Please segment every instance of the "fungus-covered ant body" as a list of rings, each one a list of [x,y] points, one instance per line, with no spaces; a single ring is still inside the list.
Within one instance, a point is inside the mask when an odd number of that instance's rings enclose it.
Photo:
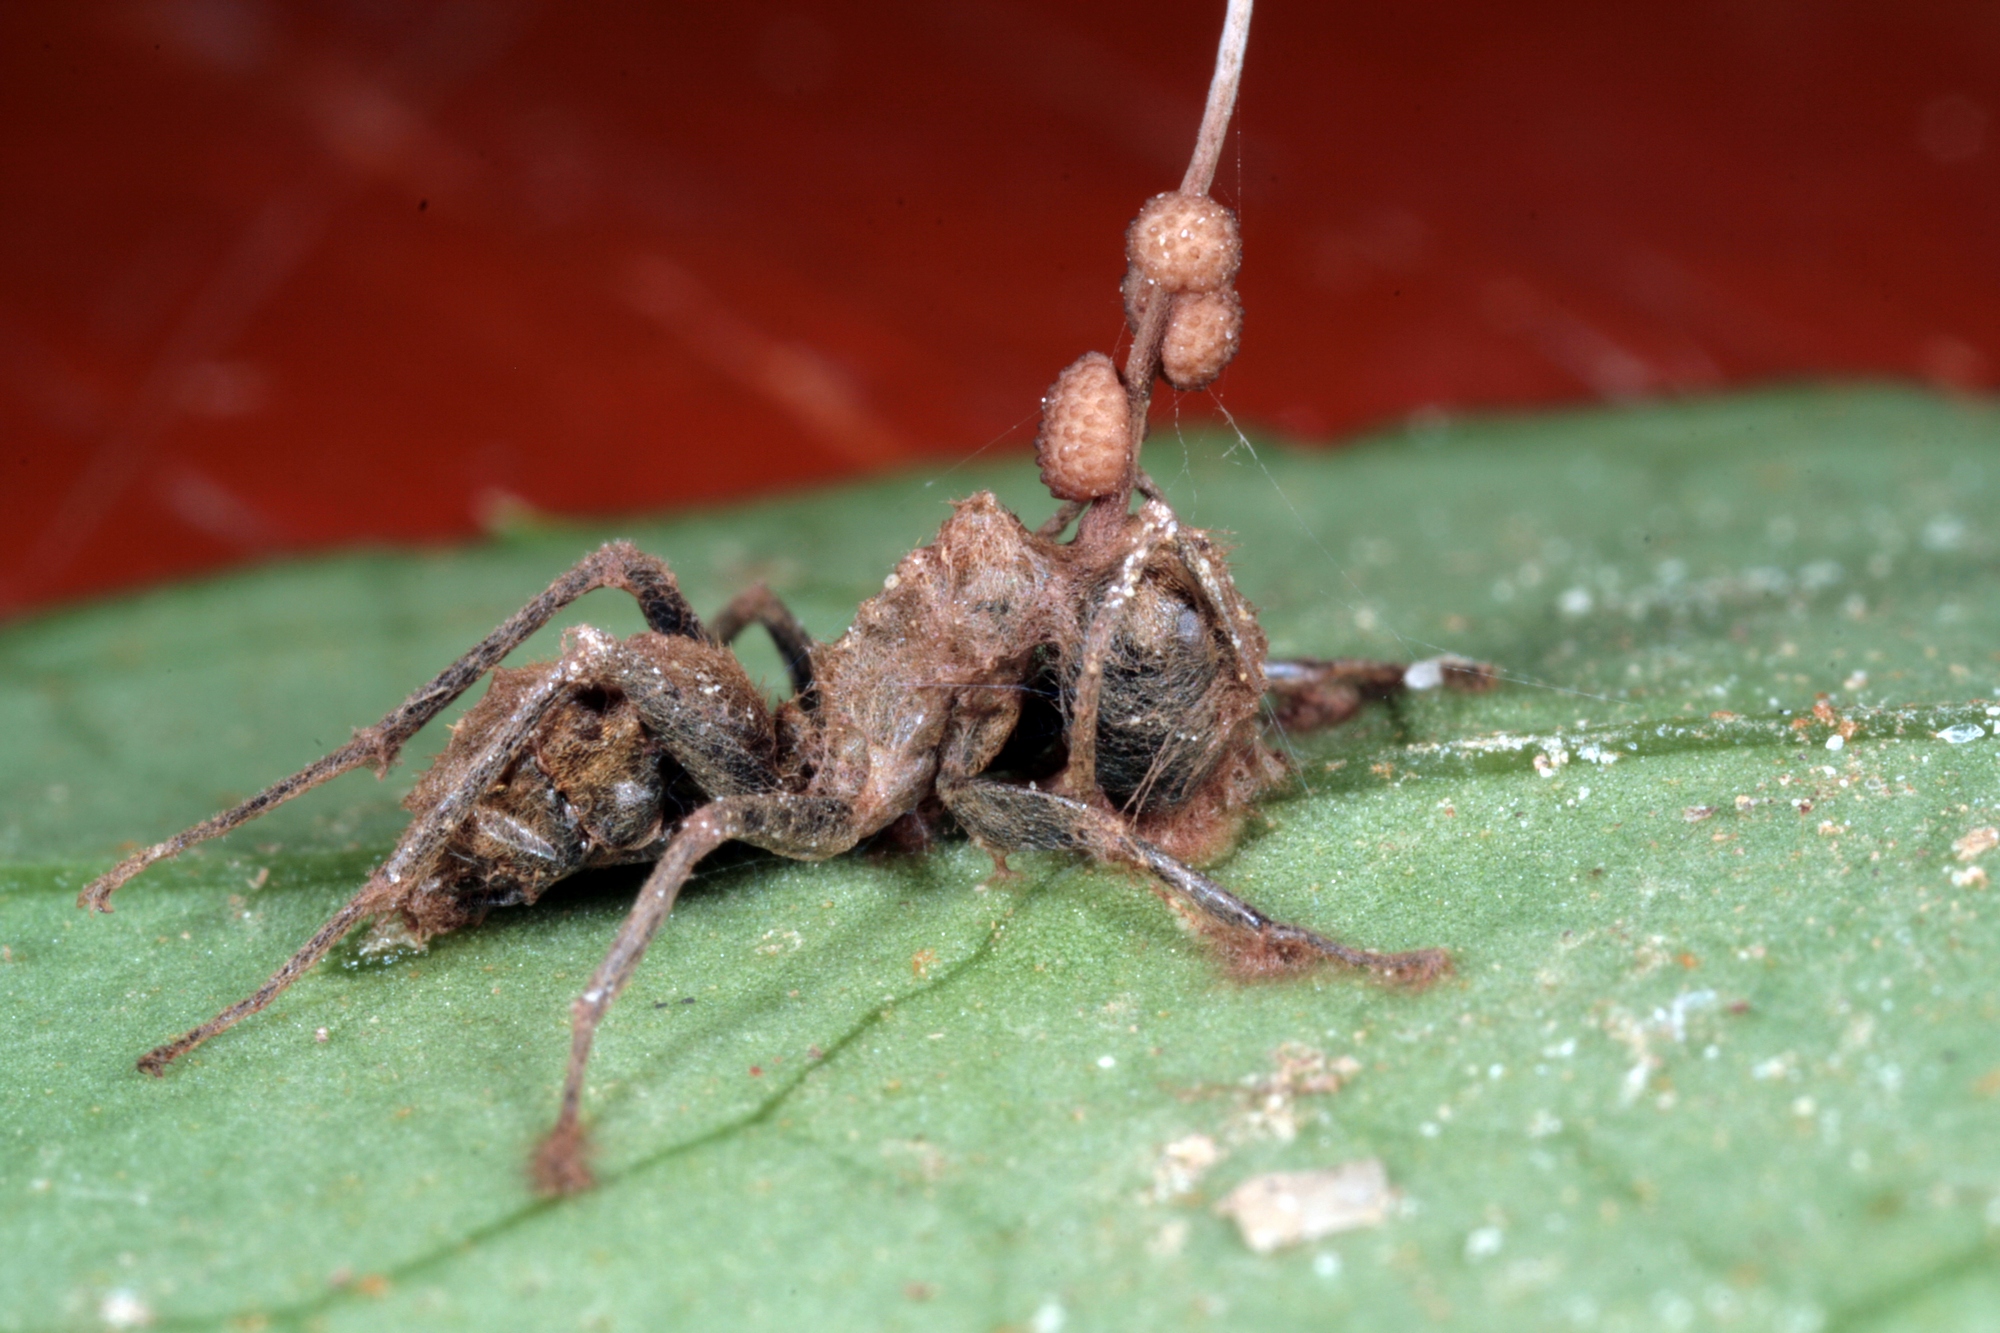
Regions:
[[[893,826],[956,825],[1001,863],[1016,849],[1061,849],[1140,871],[1243,972],[1268,973],[1334,961],[1420,984],[1449,966],[1443,951],[1376,954],[1276,920],[1191,867],[1226,850],[1252,804],[1286,773],[1261,733],[1268,698],[1281,725],[1326,726],[1412,686],[1485,687],[1491,677],[1468,663],[1267,662],[1265,638],[1211,535],[1185,526],[1136,463],[1152,382],[1163,371],[1173,383],[1211,381],[1237,345],[1235,219],[1206,196],[1235,89],[1249,4],[1235,0],[1195,162],[1179,190],[1150,201],[1129,233],[1126,302],[1135,335],[1122,375],[1099,353],[1082,358],[1050,390],[1038,445],[1044,478],[1063,506],[1037,532],[984,492],[959,502],[933,542],[906,555],[837,641],[816,644],[773,594],[755,588],[703,625],[664,562],[617,542],[590,555],[381,721],[294,777],[118,865],[83,891],[80,905],[108,911],[111,894],[136,873],[363,763],[385,770],[415,733],[484,675],[492,684],[405,801],[414,818],[396,848],[355,895],[256,992],[138,1062],[148,1074],[266,1005],[359,923],[417,945],[504,906],[530,903],[573,871],[615,863],[653,865],[610,951],[573,1007],[573,1041],[558,1120],[533,1158],[539,1188],[568,1193],[591,1183],[579,1114],[592,1037],[701,858],[732,840],[805,861],[832,857]],[[568,634],[559,661],[506,670],[501,659],[572,600],[600,587],[636,597],[649,628],[623,641],[584,626]],[[727,646],[750,623],[764,625],[790,667],[793,695],[772,709]]]

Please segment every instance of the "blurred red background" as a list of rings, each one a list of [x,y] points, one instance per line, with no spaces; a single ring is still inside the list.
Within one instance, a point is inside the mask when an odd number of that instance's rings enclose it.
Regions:
[[[569,515],[654,510],[1029,445],[1038,395],[1063,363],[1120,338],[1121,228],[1143,197],[1178,181],[1206,87],[1222,0],[538,5],[500,0],[146,0],[0,6],[0,613],[292,549],[464,536],[520,505]],[[1893,375],[1966,391],[1993,386],[2000,359],[2000,4],[1703,0],[1669,6],[1554,0],[1368,6],[1265,0],[1257,16],[1236,134],[1216,188],[1244,217],[1247,351],[1214,392],[1161,405],[1323,440],[1415,412],[1671,395],[1793,376]]]

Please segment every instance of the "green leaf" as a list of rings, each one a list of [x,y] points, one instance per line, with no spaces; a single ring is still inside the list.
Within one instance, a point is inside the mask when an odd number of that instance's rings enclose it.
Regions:
[[[1447,649],[1499,663],[1512,683],[1488,696],[1424,696],[1336,733],[1294,740],[1298,782],[1217,875],[1275,913],[1374,947],[1450,946],[1458,974],[1420,995],[1337,974],[1240,987],[1129,877],[1044,855],[1003,883],[970,847],[806,865],[733,854],[704,871],[601,1033],[589,1101],[603,1186],[558,1204],[532,1198],[521,1167],[553,1112],[572,998],[612,937],[635,879],[598,874],[386,967],[340,952],[263,1013],[151,1081],[132,1059],[252,988],[353,890],[402,825],[395,802],[443,733],[385,784],[354,775],[127,887],[114,916],[86,918],[71,897],[129,841],[153,840],[303,764],[390,706],[611,530],[536,531],[484,548],[301,561],[55,614],[0,632],[0,980],[9,1030],[0,1106],[0,1329],[157,1327],[1018,1328],[1844,1328],[1970,1326],[2000,1305],[2000,909],[1973,832],[2000,823],[1998,416],[1990,404],[1844,389],[1438,427],[1327,455],[1164,436],[1148,456],[1189,521],[1238,534],[1237,572],[1281,652],[1419,657]],[[1018,462],[618,530],[671,559],[700,607],[764,577],[826,636],[943,517],[946,497],[989,485],[1033,520],[1050,507]],[[1257,1255],[1211,1206],[1246,1178],[1374,1157],[1404,1200],[1381,1225]],[[1223,1154],[1207,1173],[1163,1171],[1163,1149],[1202,1134]],[[625,633],[639,624],[630,605],[600,593],[577,616]],[[1334,1092],[1286,1080],[1319,1059],[1351,1073]]]

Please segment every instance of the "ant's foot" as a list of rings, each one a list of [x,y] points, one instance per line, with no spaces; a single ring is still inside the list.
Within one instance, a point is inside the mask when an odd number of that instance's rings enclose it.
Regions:
[[[539,1144],[530,1165],[530,1176],[537,1193],[545,1197],[558,1197],[576,1194],[594,1187],[595,1180],[588,1164],[591,1146],[583,1130],[576,1122],[559,1123]]]

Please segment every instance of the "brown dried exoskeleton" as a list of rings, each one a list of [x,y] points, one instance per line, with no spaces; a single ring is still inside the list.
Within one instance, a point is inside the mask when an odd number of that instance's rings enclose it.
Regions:
[[[573,1039],[558,1119],[533,1158],[537,1186],[564,1193],[590,1184],[579,1106],[592,1038],[698,861],[731,839],[804,861],[832,857],[896,823],[954,823],[997,860],[1018,849],[1062,849],[1139,871],[1243,973],[1271,973],[1332,961],[1421,984],[1449,966],[1443,951],[1375,954],[1273,919],[1192,868],[1228,848],[1251,804],[1286,772],[1259,730],[1268,695],[1281,726],[1326,726],[1411,686],[1484,687],[1489,676],[1466,663],[1267,662],[1265,639],[1211,535],[1184,526],[1135,460],[1164,345],[1179,346],[1177,379],[1209,382],[1236,345],[1236,221],[1206,196],[1235,89],[1250,4],[1233,0],[1200,143],[1180,190],[1149,202],[1128,239],[1133,342],[1122,372],[1093,352],[1061,375],[1046,400],[1037,456],[1060,510],[1035,532],[985,492],[960,502],[933,542],[907,555],[838,641],[816,644],[779,601],[761,587],[737,599],[704,627],[663,562],[618,542],[592,553],[464,656],[345,746],[238,807],[133,856],[83,890],[79,905],[108,911],[112,892],[141,870],[363,763],[384,771],[416,731],[488,672],[491,686],[405,801],[415,817],[395,850],[353,897],[255,993],[138,1061],[148,1074],[266,1005],[363,920],[420,944],[503,906],[531,903],[556,882],[585,867],[645,861],[654,865],[610,951],[573,1007]],[[567,603],[596,588],[622,588],[637,599],[650,629],[622,641],[586,627],[572,632],[557,662],[501,670],[500,660]],[[790,666],[794,695],[772,710],[726,645],[752,622],[764,625]]]

